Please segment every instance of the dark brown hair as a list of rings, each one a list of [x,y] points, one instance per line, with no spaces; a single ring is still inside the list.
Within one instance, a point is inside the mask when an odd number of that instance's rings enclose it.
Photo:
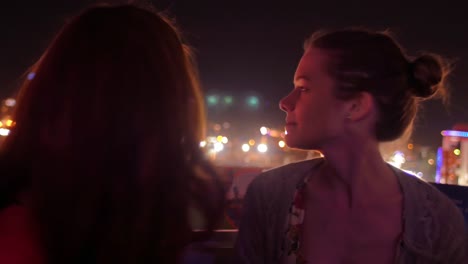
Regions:
[[[416,58],[409,57],[389,31],[378,32],[360,28],[352,28],[334,31],[322,31],[314,33],[305,43],[306,50],[312,47],[324,50],[329,54],[330,60],[328,71],[337,82],[336,97],[343,99],[348,99],[364,91],[368,92],[374,96],[379,110],[379,118],[376,124],[376,136],[379,141],[390,141],[398,138],[411,127],[417,113],[419,103],[423,100],[438,96],[446,98],[447,94],[445,79],[449,71],[448,63],[440,56],[432,53],[425,53]]]
[[[48,263],[174,263],[182,249],[192,238],[189,210],[194,208],[201,212],[207,230],[212,229],[222,213],[224,193],[221,181],[198,147],[204,131],[204,111],[202,98],[189,47],[185,45],[179,33],[167,18],[149,9],[131,5],[101,5],[91,7],[72,19],[63,27],[39,61],[31,68],[35,76],[25,81],[20,91],[14,117],[16,125],[2,147],[2,161],[7,172],[1,186],[5,199],[13,199],[26,190],[29,198],[26,203],[31,210]]]

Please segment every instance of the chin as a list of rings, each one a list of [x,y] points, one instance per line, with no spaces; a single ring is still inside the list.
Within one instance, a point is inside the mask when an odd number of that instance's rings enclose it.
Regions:
[[[314,142],[301,140],[292,136],[285,135],[285,141],[286,145],[290,148],[296,149],[307,150],[315,150],[319,149],[319,144],[315,144]]]
[[[290,136],[286,136],[285,138],[285,142],[288,147],[291,148],[300,149],[304,149],[304,142],[302,142],[302,141]]]

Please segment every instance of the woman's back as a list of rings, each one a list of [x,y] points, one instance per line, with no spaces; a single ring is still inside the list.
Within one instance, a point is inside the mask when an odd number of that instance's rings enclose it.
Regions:
[[[100,5],[89,8],[69,21],[59,33],[40,59],[32,68],[34,78],[26,80],[20,91],[14,117],[16,124],[2,147],[1,160],[8,168],[0,188],[9,192],[5,200],[13,201],[22,192],[27,192],[27,198],[22,203],[35,227],[39,243],[47,263],[175,263],[183,247],[193,239],[188,209],[194,207],[201,211],[208,230],[212,228],[221,214],[223,202],[223,186],[198,146],[204,129],[204,112],[202,99],[189,48],[184,43],[179,33],[167,18],[149,9],[131,5],[104,6]]]
[[[40,264],[44,263],[44,256],[38,242],[33,228],[30,222],[30,218],[26,207],[14,204],[0,211],[0,262],[3,263],[30,264]]]

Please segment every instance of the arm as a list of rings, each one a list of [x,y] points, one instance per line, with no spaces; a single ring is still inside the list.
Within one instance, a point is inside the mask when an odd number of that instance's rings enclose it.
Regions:
[[[445,226],[446,235],[445,235],[441,245],[442,250],[447,250],[446,254],[447,258],[445,263],[450,264],[468,264],[468,230],[465,224],[463,215],[460,211],[460,209],[455,206],[452,201],[447,199],[445,202],[445,206],[442,207],[445,211],[441,216],[449,221]]]
[[[464,264],[468,263],[468,233],[465,237],[464,243],[460,243],[454,247],[453,258],[454,260],[449,263]]]
[[[456,223],[453,225],[454,227],[452,235],[447,237],[448,241],[446,241],[447,245],[447,248],[449,251],[447,255],[449,256],[446,263],[455,264],[468,264],[468,229],[464,225],[463,219],[462,215],[458,212],[454,212],[452,216],[456,219]]]
[[[265,248],[263,243],[265,243],[265,232],[264,228],[266,223],[264,217],[265,216],[264,189],[261,183],[261,179],[257,177],[249,186],[243,201],[242,217],[235,247],[235,263],[244,264],[260,264],[265,263]]]

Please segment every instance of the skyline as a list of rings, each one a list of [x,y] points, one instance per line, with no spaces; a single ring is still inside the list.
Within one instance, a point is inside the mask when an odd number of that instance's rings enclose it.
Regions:
[[[456,67],[450,78],[452,97],[451,103],[446,107],[438,100],[425,102],[416,124],[414,135],[415,143],[434,146],[441,145],[441,132],[460,122],[468,122],[468,93],[465,89],[468,83],[468,35],[464,33],[468,20],[464,15],[461,4],[446,2],[415,1],[400,3],[396,1],[379,3],[368,0],[357,3],[348,3],[300,1],[290,1],[286,4],[280,3],[238,1],[234,3],[206,0],[195,1],[166,0],[153,2],[157,8],[165,10],[173,17],[196,52],[202,86],[207,94],[221,92],[235,96],[250,94],[258,95],[265,104],[265,109],[251,117],[268,121],[281,123],[285,115],[278,109],[278,100],[292,89],[292,79],[296,65],[302,53],[302,43],[313,31],[323,28],[340,28],[350,26],[363,26],[379,30],[390,28],[412,56],[421,50],[438,53],[456,61]],[[65,20],[93,1],[89,0],[74,1],[70,3],[53,0],[37,2],[26,0],[19,4],[9,3],[0,10],[0,31],[5,39],[0,44],[0,93],[2,97],[9,96],[18,86],[20,77],[39,56]]]

